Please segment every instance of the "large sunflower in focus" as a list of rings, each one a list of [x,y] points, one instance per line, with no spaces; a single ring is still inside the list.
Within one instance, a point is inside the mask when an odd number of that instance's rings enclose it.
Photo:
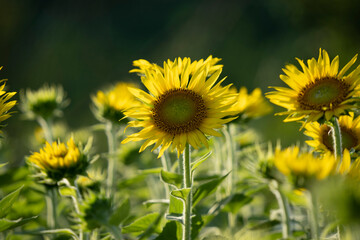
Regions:
[[[280,87],[272,87],[277,91],[269,92],[267,95],[271,102],[287,109],[289,111],[278,113],[276,115],[288,115],[284,122],[295,121],[305,119],[304,125],[308,122],[316,121],[324,116],[326,120],[330,120],[334,116],[338,116],[354,108],[354,103],[359,100],[354,96],[358,96],[358,91],[356,88],[360,80],[360,66],[350,73],[345,75],[348,70],[356,61],[357,55],[354,57],[339,71],[339,58],[337,55],[331,62],[327,52],[320,49],[319,57],[317,61],[313,58],[307,61],[307,67],[302,60],[297,59],[302,68],[302,71],[292,64],[287,65],[283,70],[286,75],[280,75],[281,80],[285,82],[290,88]]]
[[[352,149],[356,150],[360,150],[360,116],[354,119],[354,115],[350,113],[350,116],[340,116],[339,120],[339,124],[341,132],[342,144],[342,149],[346,149],[350,150]],[[334,152],[333,145],[333,141],[329,126],[326,124],[320,124],[317,122],[315,122],[305,125],[305,130],[304,134],[314,139],[306,141],[307,144],[313,147],[318,151],[329,151]]]
[[[211,56],[207,59],[193,62],[188,58],[178,58],[174,61],[167,60],[162,67],[143,60],[134,61],[134,65],[140,68],[130,71],[140,73],[142,82],[150,93],[148,93],[136,88],[128,88],[143,104],[141,106],[132,108],[125,112],[125,116],[136,119],[129,122],[128,126],[133,127],[141,127],[142,131],[129,135],[123,142],[146,140],[139,151],[142,151],[149,146],[155,144],[153,150],[161,146],[159,157],[167,149],[171,146],[171,150],[177,149],[179,155],[182,153],[187,143],[196,149],[203,145],[208,146],[208,140],[205,135],[220,136],[222,135],[213,129],[222,128],[222,125],[234,119],[225,117],[235,114],[230,108],[234,101],[234,95],[229,90],[230,85],[223,87],[220,84],[224,79],[216,83],[223,67],[215,64],[220,60]]]

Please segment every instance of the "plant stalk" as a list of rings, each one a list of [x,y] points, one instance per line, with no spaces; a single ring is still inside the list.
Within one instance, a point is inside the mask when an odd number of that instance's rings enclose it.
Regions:
[[[316,200],[312,193],[308,190],[306,191],[306,195],[308,206],[309,214],[311,231],[312,239],[317,240],[321,239],[319,237],[319,236],[318,217],[317,205]]]
[[[105,132],[107,137],[108,145],[108,169],[107,174],[108,172],[107,179],[107,188],[106,195],[109,199],[112,194],[114,194],[112,192],[114,188],[115,183],[114,185],[115,180],[114,175],[115,174],[116,162],[117,142],[117,130],[116,126],[109,121],[109,122],[106,123],[106,127]]]
[[[279,188],[278,184],[275,180],[270,183],[270,189],[276,198],[277,201],[281,212],[281,216],[282,222],[281,220],[282,230],[282,237],[283,239],[287,239],[292,235],[290,219],[290,209],[289,204],[286,198]]]
[[[182,165],[181,167],[182,169],[181,174],[182,172],[183,180],[183,187],[186,188],[190,188],[191,190],[185,202],[184,200],[183,219],[183,223],[182,240],[191,240],[191,221],[192,199],[192,180],[190,164],[191,161],[190,156],[190,147],[188,143],[186,143],[182,161],[181,162],[181,158],[179,159]]]
[[[56,216],[57,200],[56,189],[55,187],[51,187],[47,189],[47,191],[45,197],[47,212],[47,223],[49,228],[51,229],[55,229],[57,225],[57,214]]]
[[[45,119],[39,116],[37,119],[37,121],[42,129],[44,133],[45,140],[51,144],[53,141],[52,131],[51,126],[51,121],[49,119]]]
[[[341,129],[339,123],[338,118],[334,117],[332,123],[333,121],[333,125],[331,127],[330,125],[332,135],[333,143],[334,154],[336,159],[340,159],[339,160],[341,164],[342,158],[343,157],[342,154],[343,154],[342,149],[342,140]]]

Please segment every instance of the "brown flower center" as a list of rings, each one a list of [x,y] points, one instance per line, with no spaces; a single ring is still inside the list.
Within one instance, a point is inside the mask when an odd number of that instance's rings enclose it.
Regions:
[[[161,130],[172,135],[178,135],[178,134],[190,132],[198,128],[207,116],[207,109],[204,102],[203,98],[192,90],[178,88],[178,89],[169,90],[157,98],[155,102],[152,110],[152,114],[154,121],[155,125]]]
[[[315,81],[308,84],[301,90],[297,98],[297,100],[303,110],[317,110],[322,111],[330,109],[336,107],[344,101],[350,91],[350,85],[343,81],[343,80],[332,77],[323,77],[325,78],[315,79]]]

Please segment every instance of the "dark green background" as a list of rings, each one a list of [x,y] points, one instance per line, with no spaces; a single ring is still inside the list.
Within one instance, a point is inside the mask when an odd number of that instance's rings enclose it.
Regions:
[[[163,60],[189,56],[193,59],[206,58],[209,54],[221,58],[224,69],[222,76],[228,76],[227,83],[232,83],[238,87],[245,86],[252,90],[257,86],[267,93],[269,85],[284,86],[278,77],[285,63],[295,63],[295,56],[304,59],[318,56],[319,47],[325,48],[332,58],[339,54],[341,67],[354,55],[359,52],[360,40],[360,1],[328,0],[316,1],[312,0],[294,1],[290,0],[234,1],[208,0],[198,1],[98,1],[0,0],[0,64],[5,67],[0,73],[0,78],[8,78],[8,90],[17,91],[28,88],[37,89],[45,83],[62,84],[72,102],[65,112],[65,118],[72,129],[97,122],[89,109],[91,102],[89,96],[108,84],[118,81],[139,81],[137,75],[127,73],[132,67],[132,61],[141,58],[161,64]],[[280,139],[284,146],[305,138],[299,131],[299,123],[281,123],[283,118],[272,115],[251,123],[264,135],[264,140],[273,140]],[[35,124],[21,120],[21,114],[17,113],[7,121],[7,143],[11,146],[10,161],[22,161],[23,155],[30,153],[25,144]]]

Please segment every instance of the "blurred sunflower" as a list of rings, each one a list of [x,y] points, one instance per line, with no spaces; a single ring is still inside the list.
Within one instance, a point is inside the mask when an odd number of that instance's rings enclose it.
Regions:
[[[134,65],[141,69],[131,71],[144,74],[141,78],[142,82],[150,92],[149,94],[139,89],[133,88],[129,90],[143,103],[141,106],[133,108],[125,112],[125,116],[136,119],[128,124],[129,127],[140,127],[144,129],[136,133],[129,135],[123,142],[146,140],[139,151],[142,151],[149,146],[155,144],[153,150],[161,146],[159,158],[165,150],[172,146],[171,150],[177,149],[179,155],[182,153],[187,143],[197,149],[203,144],[208,147],[208,140],[205,135],[220,136],[222,135],[214,130],[223,127],[221,126],[235,118],[224,118],[230,115],[235,115],[230,106],[234,103],[234,95],[229,91],[230,85],[223,87],[220,84],[226,79],[224,78],[215,85],[222,70],[221,66],[215,65],[218,60],[211,57],[207,59],[193,62],[188,58],[183,59],[179,58],[173,62],[169,60],[161,67],[155,64],[149,65],[147,61],[143,60],[134,61]]]
[[[359,98],[355,98],[359,93],[357,87],[360,80],[360,66],[350,73],[345,75],[348,70],[356,61],[357,55],[354,57],[339,71],[339,58],[337,55],[331,62],[327,52],[320,49],[319,57],[317,61],[313,58],[307,61],[307,67],[302,60],[297,59],[302,68],[302,71],[292,64],[287,65],[283,70],[286,75],[280,75],[281,80],[285,82],[290,88],[280,87],[273,87],[276,91],[269,92],[267,95],[271,102],[287,109],[286,112],[277,113],[276,115],[288,115],[283,122],[296,121],[305,119],[304,126],[309,122],[317,121],[324,116],[326,120],[330,120],[334,116],[338,116],[345,113],[351,109],[355,108],[354,103],[359,101]]]
[[[299,177],[306,178],[315,178],[320,180],[325,178],[329,175],[335,170],[336,166],[336,161],[334,155],[328,152],[323,155],[319,157],[315,157],[312,153],[307,152],[301,153],[299,147],[295,146],[294,147],[290,147],[283,150],[277,148],[274,155],[274,163],[280,172],[287,176]]]
[[[0,84],[1,82],[2,84],[0,87],[0,122],[2,122],[11,117],[12,112],[9,112],[9,110],[15,106],[17,102],[16,100],[8,101],[9,100],[17,93],[15,92],[8,92],[4,91],[5,85],[5,81],[7,80],[0,80]],[[2,68],[3,67],[0,67],[0,71]],[[0,126],[0,128],[2,127],[4,126]],[[0,133],[2,132],[0,129]]]
[[[119,82],[112,88],[107,91],[98,91],[96,95],[91,98],[96,108],[94,112],[95,116],[101,121],[107,120],[111,121],[115,123],[120,123],[120,121],[124,116],[123,111],[134,106],[139,105],[139,101],[132,95],[128,89],[128,87],[136,87],[136,85],[129,83],[123,82]]]
[[[350,153],[348,149],[344,149],[342,161],[339,167],[339,171],[338,171],[340,174],[345,175],[350,178],[354,180],[360,180],[360,157],[358,157],[352,161],[352,159]]]
[[[273,109],[272,107],[262,95],[261,89],[259,88],[254,89],[249,95],[248,91],[245,87],[241,87],[236,97],[235,96],[236,100],[232,108],[233,110],[238,112],[241,117],[241,119],[250,119],[260,117],[270,113]],[[229,90],[236,92],[236,88],[232,88]]]
[[[59,181],[63,178],[68,178],[73,179],[76,175],[84,173],[88,164],[87,158],[79,149],[71,138],[67,143],[67,144],[59,142],[54,142],[50,144],[46,141],[46,146],[39,151],[32,154],[27,160],[38,168],[50,179],[55,181]]]
[[[360,116],[354,119],[354,114],[351,113],[350,116],[345,115],[339,117],[339,124],[341,132],[342,144],[342,149],[346,149],[351,150],[351,149],[358,150],[360,149]],[[305,142],[312,147],[314,147],[316,151],[329,151],[334,152],[333,145],[333,140],[332,135],[330,131],[330,127],[326,124],[320,124],[316,121],[306,125],[304,134],[314,139]]]
[[[62,87],[63,86],[50,86],[45,84],[44,86],[37,90],[26,89],[26,92],[21,92],[21,102],[20,107],[23,112],[28,119],[35,119],[38,117],[42,117],[43,119],[47,119],[51,118],[55,116],[62,116],[62,110],[71,102],[67,99],[65,99],[66,95]]]

